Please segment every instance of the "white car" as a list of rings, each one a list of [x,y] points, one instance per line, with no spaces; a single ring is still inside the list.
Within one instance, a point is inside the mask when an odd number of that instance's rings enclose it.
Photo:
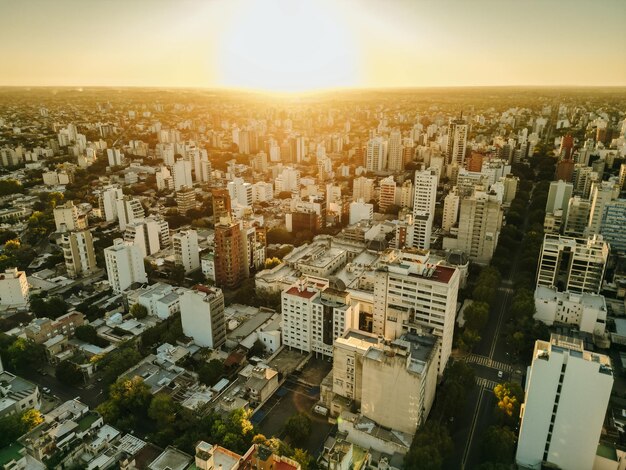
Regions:
[[[43,387],[42,389],[44,393],[49,394],[51,393],[51,390],[47,387]]]
[[[499,370],[497,376],[498,374],[498,378],[501,378],[499,379],[503,378],[503,371]]]

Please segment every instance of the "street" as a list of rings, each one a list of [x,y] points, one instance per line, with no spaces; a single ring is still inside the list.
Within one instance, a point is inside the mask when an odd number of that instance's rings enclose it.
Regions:
[[[93,409],[106,399],[106,388],[102,383],[96,382],[92,385],[76,387],[70,386],[59,381],[54,376],[49,373],[43,375],[34,369],[20,374],[20,376],[38,385],[43,395],[43,387],[49,388],[52,395],[56,396],[63,402],[72,399],[77,398],[82,402],[86,404]]]

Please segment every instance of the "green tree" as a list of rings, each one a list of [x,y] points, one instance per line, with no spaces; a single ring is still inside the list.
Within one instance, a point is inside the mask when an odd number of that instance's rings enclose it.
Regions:
[[[98,338],[97,331],[93,326],[89,325],[79,325],[75,330],[75,337],[80,340],[92,344],[96,344]]]
[[[285,422],[284,429],[290,440],[290,441],[297,444],[306,442],[311,432],[311,420],[305,413],[299,413],[292,416]]]
[[[131,306],[129,313],[135,318],[138,319],[142,319],[147,317],[148,313],[148,311],[146,307],[138,303],[136,303]]]
[[[79,384],[83,382],[83,375],[78,366],[69,360],[65,360],[58,364],[55,370],[55,375],[58,380],[63,383],[74,386]]]
[[[3,180],[0,180],[0,196],[4,196],[19,193],[21,193],[23,190],[22,186],[20,182],[14,179],[7,179]]]
[[[281,228],[271,228],[267,233],[267,244],[293,244],[294,238],[292,234],[285,229]]]
[[[466,352],[470,352],[474,347],[481,339],[481,337],[477,331],[467,328],[463,332],[459,341],[461,349],[462,349]]]
[[[505,464],[512,464],[515,450],[516,436],[508,427],[496,426],[490,426],[486,431],[483,437],[482,444],[483,460],[491,462]]]
[[[250,350],[248,354],[251,357],[257,356],[261,356],[265,353],[266,349],[264,344],[261,340],[257,339]]]
[[[453,444],[448,430],[445,425],[429,420],[418,429],[414,437],[409,450],[405,457],[405,468],[420,469],[437,470],[441,468],[443,463],[444,457],[450,454],[453,449]]]
[[[483,329],[487,322],[489,317],[489,304],[482,302],[474,302],[466,307],[463,314],[465,322],[465,327],[475,331],[479,331]]]
[[[28,340],[20,337],[14,340],[14,341],[8,348],[6,354],[9,364],[13,370],[21,371],[38,367],[45,361],[46,356],[45,349],[42,345],[34,343],[32,340]]]
[[[174,421],[176,417],[176,405],[171,396],[164,393],[159,393],[152,398],[148,411],[148,416],[155,421],[159,427],[163,427],[170,426]]]
[[[55,319],[67,313],[69,309],[69,306],[61,296],[55,296],[48,299],[46,303],[47,312],[48,318]]]
[[[221,377],[224,373],[224,367],[223,362],[217,359],[213,359],[207,363],[204,363],[200,368],[198,372],[199,379],[203,384],[211,386],[215,384]]]
[[[308,470],[312,467],[313,459],[311,455],[305,450],[300,448],[294,449],[292,458],[301,465],[301,470]]]

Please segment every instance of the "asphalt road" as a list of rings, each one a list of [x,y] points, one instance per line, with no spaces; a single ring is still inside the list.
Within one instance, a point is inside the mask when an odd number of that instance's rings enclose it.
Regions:
[[[71,386],[58,381],[55,376],[48,373],[44,375],[35,370],[31,370],[19,375],[40,386],[40,390],[43,394],[43,387],[49,388],[52,395],[56,396],[63,402],[72,399],[77,398],[82,402],[86,404],[93,409],[106,399],[106,387],[100,383],[94,382],[93,386],[86,386],[90,388],[85,388],[84,386],[76,387]]]
[[[519,249],[514,255],[510,273],[508,279],[503,279],[501,285],[497,290],[496,300],[490,311],[490,319],[482,333],[482,339],[474,350],[474,354],[469,355],[466,359],[476,373],[477,383],[474,390],[470,394],[464,408],[462,416],[458,418],[460,426],[452,435],[455,451],[455,455],[448,459],[450,465],[446,468],[454,468],[469,469],[481,462],[482,457],[480,436],[484,434],[487,428],[494,423],[494,411],[496,400],[492,390],[497,383],[510,380],[514,371],[520,369],[520,365],[511,363],[504,334],[505,327],[510,320],[510,308],[514,291],[513,280],[517,271],[520,253]],[[524,232],[528,225],[528,213],[526,213],[523,225]]]

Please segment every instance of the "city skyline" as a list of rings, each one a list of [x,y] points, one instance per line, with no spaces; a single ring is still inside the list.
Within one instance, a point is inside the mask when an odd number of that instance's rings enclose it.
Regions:
[[[0,49],[8,65],[0,76],[0,86],[132,86],[220,88],[278,92],[296,92],[353,88],[386,88],[504,86],[626,86],[626,63],[620,59],[626,51],[626,34],[620,26],[626,19],[626,10],[619,1],[607,0],[592,10],[587,2],[530,1],[523,4],[485,0],[478,2],[443,1],[394,2],[391,9],[376,1],[352,2],[307,1],[289,2],[281,0],[253,2],[247,0],[202,2],[195,0],[176,2],[144,0],[125,4],[115,0],[95,4],[65,0],[58,2],[0,2]]]

